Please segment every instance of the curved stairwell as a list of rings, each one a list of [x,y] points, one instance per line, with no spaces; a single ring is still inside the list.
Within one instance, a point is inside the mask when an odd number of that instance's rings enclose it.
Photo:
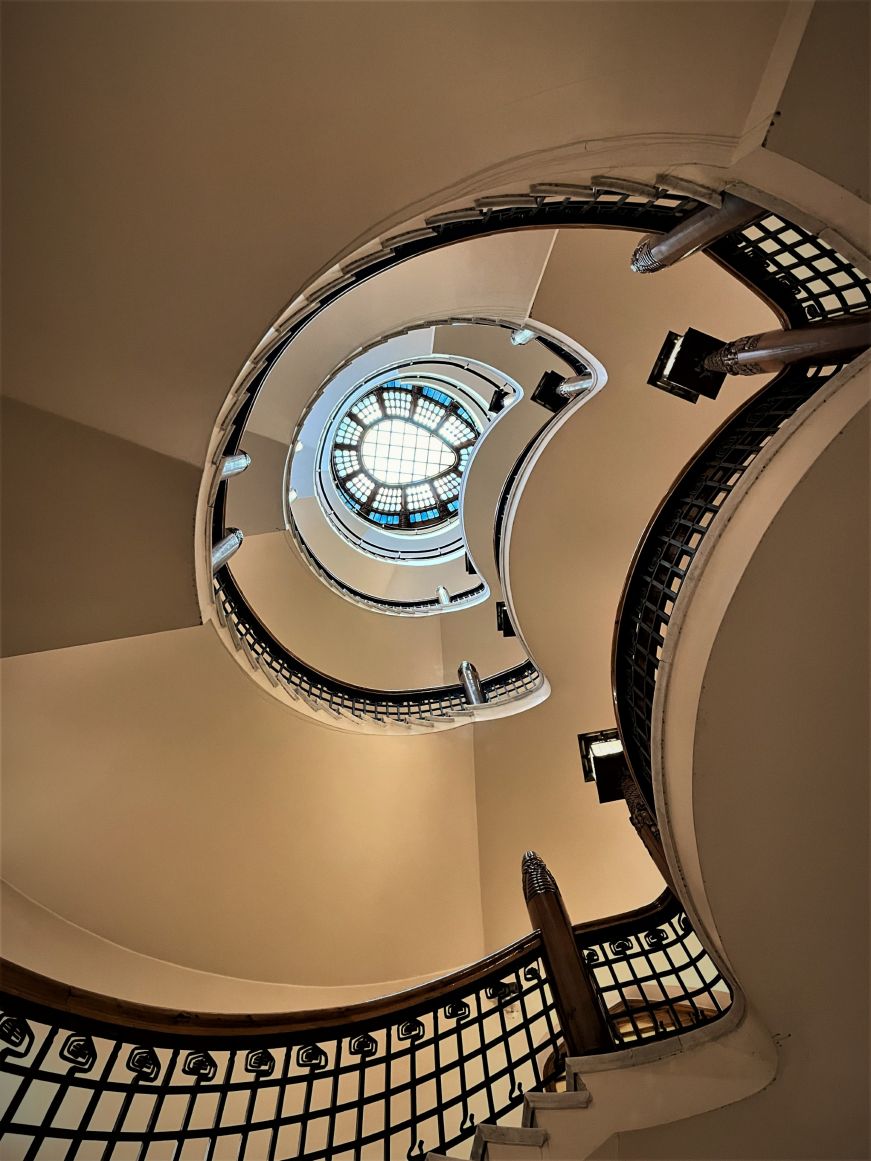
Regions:
[[[843,1034],[866,1010],[860,943],[863,780],[861,572],[832,566],[856,552],[865,421],[842,414],[854,348],[819,358],[831,324],[869,309],[867,204],[830,181],[808,109],[826,109],[831,64],[790,78],[783,116],[802,142],[802,164],[764,144],[811,9],[778,2],[762,6],[708,5],[704,21],[673,5],[367,6],[364,21],[313,6],[4,6],[4,96],[6,318],[4,454],[4,948],[0,1036],[0,1148],[11,1161],[332,1159],[666,1157],[857,1157],[866,1151],[862,1039]],[[369,607],[310,558],[287,523],[286,459],[306,404],[335,370],[386,333],[425,322],[443,355],[498,360],[525,392],[491,427],[467,476],[463,530],[472,561],[491,594],[477,606],[409,616]],[[810,364],[726,379],[718,398],[693,402],[663,341],[692,327],[725,344],[732,371],[760,344],[817,346]],[[623,802],[582,780],[575,739],[618,724]],[[546,413],[528,398],[547,370],[572,378],[571,344],[601,361],[601,377]],[[741,225],[657,273],[637,255],[678,258],[736,196],[757,207]],[[512,346],[500,327],[443,325],[459,312],[540,329],[546,341]],[[416,586],[373,571],[364,599],[417,598]],[[248,537],[211,580],[211,549],[243,523]],[[668,79],[628,108],[641,56]],[[486,706],[453,676],[468,657],[480,665]],[[517,855],[532,845],[545,852],[564,889],[531,851],[516,889]],[[223,455],[251,454],[249,470],[220,479]],[[837,132],[858,137],[859,118],[839,116]]]

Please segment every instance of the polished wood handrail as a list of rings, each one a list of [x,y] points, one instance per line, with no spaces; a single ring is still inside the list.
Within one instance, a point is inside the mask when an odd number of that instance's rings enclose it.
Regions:
[[[145,1004],[96,992],[48,977],[7,959],[0,959],[0,992],[51,1013],[62,1013],[81,1024],[100,1023],[117,1031],[146,1031],[150,1039],[219,1041],[223,1043],[255,1041],[359,1027],[374,1028],[409,1010],[433,1005],[457,990],[499,975],[517,961],[541,949],[541,933],[537,930],[465,967],[408,989],[355,1004],[295,1012],[233,1013],[199,1012]],[[576,939],[592,943],[593,937],[614,938],[647,922],[654,922],[664,909],[672,909],[675,903],[669,890],[645,906],[605,919],[576,924],[571,927]]]
[[[541,941],[535,931],[496,952],[449,974],[402,991],[354,1004],[295,1012],[233,1013],[197,1012],[150,1005],[101,994],[47,977],[6,959],[0,960],[0,992],[54,1013],[62,1013],[81,1022],[109,1025],[115,1031],[140,1030],[166,1038],[244,1043],[253,1040],[293,1038],[299,1035],[360,1028],[373,1029],[410,1010],[435,1004],[458,990],[503,973],[517,961],[539,950]]]

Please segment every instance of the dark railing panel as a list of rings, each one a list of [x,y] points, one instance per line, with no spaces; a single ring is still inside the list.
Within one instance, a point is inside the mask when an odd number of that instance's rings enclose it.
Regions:
[[[4,996],[0,1030],[0,1060],[6,1104],[0,1126],[7,1155],[58,1161],[62,1158],[228,1158],[253,1161],[282,1158],[321,1161],[334,1157],[401,1158],[453,1147],[472,1134],[476,1123],[498,1119],[521,1102],[524,1091],[543,1088],[556,1074],[544,1070],[559,1044],[559,1030],[536,939],[483,980],[445,992],[437,1001],[398,1010],[368,1025],[231,1039],[176,1034],[157,1038],[93,1021],[87,1029],[64,1013],[34,1008],[13,997]]]
[[[382,691],[355,686],[330,677],[309,666],[289,652],[259,619],[241,595],[229,568],[224,567],[214,577],[215,601],[219,616],[247,652],[253,664],[262,668],[283,684],[290,693],[307,700],[315,708],[380,721],[408,722],[423,719],[447,718],[468,713],[468,705],[461,684],[409,691]],[[541,676],[532,662],[527,661],[500,673],[483,679],[482,684],[488,704],[511,700],[536,689],[541,684]]]
[[[169,1012],[74,989],[6,964],[0,1003],[0,1155],[54,1161],[202,1159],[248,1161],[411,1158],[452,1149],[471,1136],[477,1123],[496,1121],[522,1102],[524,1092],[551,1088],[564,1069],[566,1038],[557,1013],[576,1004],[576,997],[553,995],[560,978],[552,939],[546,948],[537,932],[472,966],[404,993],[345,1008],[285,1014],[223,1015]],[[665,1038],[717,1019],[732,1003],[728,985],[695,936],[680,905],[668,891],[655,903],[620,917],[564,928],[579,971],[588,973],[582,988],[601,1034],[580,1030],[574,1052],[606,1053]]]
[[[650,807],[654,807],[650,745],[653,700],[659,663],[673,609],[685,577],[707,533],[735,486],[777,430],[833,376],[838,367],[792,367],[746,404],[719,430],[685,471],[660,508],[648,530],[633,563],[618,613],[614,650],[614,686],[617,717],[624,748],[633,773]]]
[[[654,907],[610,926],[575,927],[575,936],[606,1019],[615,1048],[630,1048],[645,1040],[664,1039],[718,1019],[731,1007],[733,997],[730,987],[696,935],[684,910],[670,890],[666,892]]]

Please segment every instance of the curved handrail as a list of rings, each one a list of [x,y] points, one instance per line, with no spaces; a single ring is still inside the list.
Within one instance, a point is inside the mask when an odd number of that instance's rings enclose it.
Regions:
[[[732,988],[697,937],[681,904],[669,888],[654,902],[631,913],[608,921],[574,926],[575,939],[606,1018],[615,1049],[631,1047],[646,1039],[665,1039],[717,1020],[731,1008],[734,997]]]
[[[214,577],[215,597],[219,618],[246,653],[253,668],[259,669],[274,683],[280,682],[291,697],[300,697],[328,713],[396,722],[443,720],[468,714],[470,709],[461,684],[404,691],[377,690],[334,679],[310,666],[289,652],[259,619],[241,595],[230,568],[225,565]],[[529,660],[481,680],[488,704],[499,704],[538,689],[542,676]]]
[[[721,425],[682,471],[657,508],[636,549],[618,606],[612,649],[612,687],[618,727],[629,766],[650,808],[655,811],[650,754],[653,699],[660,657],[673,609],[696,555],[734,487],[775,432],[841,368],[839,364],[820,366],[796,364],[786,368]],[[792,325],[818,322],[868,310],[871,305],[871,282],[840,255],[799,227],[784,223],[775,231],[765,225],[777,215],[770,215],[741,234],[754,234],[735,250],[734,240],[722,239],[714,248],[721,263],[729,252],[729,262],[744,279],[757,261],[789,263],[776,274],[769,270],[757,285],[784,287],[794,296],[790,304],[781,298],[781,307]],[[815,282],[820,273],[814,266],[813,253],[828,275],[840,276],[829,293],[810,292],[806,283]],[[760,249],[772,234],[789,238],[776,251]],[[796,275],[806,271],[804,284]]]
[[[11,1097],[0,1120],[0,1135],[13,1132],[36,1155],[40,1147],[103,1146],[108,1156],[119,1141],[147,1150],[155,1142],[195,1145],[211,1157],[220,1139],[230,1142],[234,1157],[257,1159],[293,1156],[300,1161],[318,1161],[380,1147],[382,1157],[419,1156],[426,1150],[446,1151],[472,1135],[477,1121],[495,1121],[522,1102],[524,1092],[550,1087],[563,1068],[562,1034],[541,936],[536,931],[474,964],[407,991],[350,1006],[286,1014],[214,1014],[182,1012],[123,1001],[68,986],[12,964],[3,963],[0,1024],[0,1069]],[[696,941],[679,903],[668,891],[650,906],[572,929],[611,1041],[594,1051],[616,1052],[651,1039],[663,1039],[716,1018],[728,1010],[732,993]],[[67,1095],[80,1120],[58,1115]]]
[[[238,451],[251,409],[268,373],[283,351],[317,314],[354,286],[387,268],[435,248],[508,229],[581,225],[614,226],[638,230],[665,231],[701,206],[694,198],[657,189],[647,198],[602,186],[588,196],[535,195],[533,206],[473,207],[461,214],[434,215],[423,230],[385,240],[383,248],[368,255],[365,261],[348,263],[341,277],[322,289],[263,346],[223,420],[225,435],[213,456],[215,462]],[[281,682],[327,712],[378,719],[450,718],[468,707],[457,697],[460,687],[445,687],[439,694],[427,690],[425,698],[409,694],[397,709],[397,700],[332,679],[305,665],[272,639],[265,641],[259,636],[262,625],[236,587],[228,608],[227,595],[231,574],[226,567],[218,573],[214,589],[219,620],[236,622],[247,627],[235,640],[241,640],[253,667],[268,668]],[[506,702],[540,687],[543,678],[529,661],[484,682],[489,701]],[[211,538],[214,545],[226,536],[224,517],[228,482],[221,479],[213,488]]]
[[[494,522],[493,545],[494,558],[497,573],[501,573],[500,559],[506,511],[514,483],[525,465],[529,455],[540,439],[544,429],[538,429],[529,440],[518,455],[506,479],[498,499]]]
[[[218,451],[224,455],[237,453],[250,410],[268,372],[281,353],[314,316],[360,281],[428,250],[507,229],[542,227],[593,226],[664,232],[702,207],[694,197],[651,188],[648,194],[609,188],[604,180],[596,189],[558,197],[540,193],[534,185],[517,206],[477,206],[428,218],[426,228],[385,240],[382,248],[349,265],[340,278],[320,290],[297,314],[286,321],[262,350],[224,420],[226,435]],[[705,252],[757,294],[792,328],[869,308],[868,280],[830,246],[799,226],[772,212],[712,244]],[[346,700],[355,716],[381,717],[385,700],[379,692],[354,689],[346,695],[338,692],[342,684],[307,670],[298,681],[292,681],[306,697],[330,710],[338,700],[340,713]],[[446,687],[444,698],[428,697],[428,711],[409,710],[414,717],[450,717],[458,707],[453,687]],[[212,526],[214,544],[226,534],[223,515],[228,481],[217,484]],[[528,675],[510,671],[503,686],[496,685],[499,700],[506,701],[529,688]],[[632,737],[630,728],[623,740],[631,761],[644,741]],[[650,802],[652,796],[642,762],[639,784]],[[250,625],[260,624],[249,609],[242,618]],[[243,612],[244,598],[238,593],[241,604],[234,609],[233,617]],[[286,651],[287,665],[301,664]],[[627,715],[618,709],[618,723]]]
[[[414,600],[397,600],[366,593],[358,589],[339,578],[322,564],[302,538],[295,535],[295,539],[307,564],[326,585],[361,607],[401,615],[412,615],[419,614],[426,610],[436,610],[444,607],[436,597]],[[449,598],[449,605],[453,607],[463,606],[473,603],[485,593],[486,587],[482,582],[460,593],[450,593]]]
[[[539,935],[533,932],[477,961],[438,978],[398,992],[349,1005],[287,1012],[225,1013],[189,1011],[128,1001],[61,982],[0,958],[0,994],[26,1002],[33,1010],[64,1017],[104,1034],[139,1032],[147,1034],[150,1043],[169,1046],[192,1039],[203,1047],[257,1047],[268,1041],[308,1039],[313,1032],[358,1031],[398,1020],[410,1011],[446,1003],[454,993],[490,982],[492,978],[511,970],[540,948]]]

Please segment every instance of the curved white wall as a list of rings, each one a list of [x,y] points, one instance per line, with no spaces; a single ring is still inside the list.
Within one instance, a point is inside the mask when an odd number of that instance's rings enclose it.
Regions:
[[[687,606],[688,641],[668,650],[671,669],[667,710],[679,710],[681,698],[693,701],[693,727],[683,741],[691,750],[691,784],[673,784],[688,769],[672,745],[666,748],[665,804],[671,816],[691,798],[697,875],[687,870],[687,835],[678,830],[674,838],[689,889],[707,914],[745,993],[780,1045],[778,1075],[769,1088],[741,1104],[675,1125],[619,1138],[619,1156],[642,1159],[757,1158],[852,1158],[868,1156],[869,1028],[868,703],[869,570],[868,565],[869,430],[868,363],[863,372],[818,406],[754,475],[758,480],[739,506],[728,530],[709,557],[699,589]],[[700,685],[693,656],[701,642],[695,625],[709,636]],[[727,606],[712,617],[715,588]],[[853,406],[835,416],[851,393]],[[755,509],[764,522],[754,528]]]

